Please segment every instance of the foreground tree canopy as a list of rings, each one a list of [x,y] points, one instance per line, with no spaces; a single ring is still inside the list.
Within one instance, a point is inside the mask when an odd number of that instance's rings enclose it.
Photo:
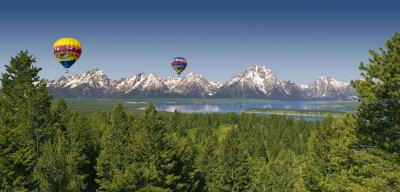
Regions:
[[[385,48],[380,49],[380,53],[371,50],[370,64],[361,64],[362,79],[352,82],[359,94],[361,103],[356,115],[349,114],[338,119],[328,116],[322,121],[313,121],[295,120],[286,116],[225,113],[227,114],[190,114],[158,112],[151,103],[143,112],[128,113],[122,104],[116,104],[111,113],[99,112],[87,114],[70,109],[62,99],[53,103],[45,85],[38,76],[40,69],[34,66],[35,58],[25,50],[17,54],[6,67],[6,72],[2,74],[2,93],[0,97],[0,191],[144,191],[148,192],[197,191],[369,191],[400,191],[400,157],[398,152],[400,144],[400,34],[398,33],[387,41]]]
[[[379,49],[380,53],[372,50],[370,51],[371,57],[368,64],[361,63],[360,67],[361,73],[363,79],[352,82],[360,97],[361,103],[357,114],[359,133],[365,144],[379,147],[390,152],[400,152],[400,33],[396,33],[394,37],[390,38],[386,43],[386,47]]]

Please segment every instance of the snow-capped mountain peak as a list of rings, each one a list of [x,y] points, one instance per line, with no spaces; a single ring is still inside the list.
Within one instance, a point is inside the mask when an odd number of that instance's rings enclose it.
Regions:
[[[145,79],[145,74],[143,73],[139,73],[130,77],[126,77],[121,79],[114,82],[114,86],[116,90],[127,93],[137,88],[137,86],[141,84]]]
[[[174,86],[178,84],[181,80],[181,78],[179,77],[169,77],[171,76],[167,77],[162,80],[164,84],[165,85],[171,90],[173,90]]]
[[[330,99],[334,98],[347,99],[354,99],[356,94],[355,93],[354,89],[352,88],[350,84],[338,81],[336,79],[329,77],[325,76],[321,76],[311,84],[307,89],[307,95],[312,98],[323,98]]]
[[[336,79],[330,77],[324,76],[320,76],[318,80],[313,83],[319,83],[330,84],[334,86],[335,87],[345,87],[349,85],[348,83],[341,82],[336,80]]]
[[[105,73],[105,72],[97,68],[94,68],[82,74],[76,74],[68,77],[62,76],[57,80],[51,81],[47,84],[61,86],[73,88],[84,85],[100,88],[108,88],[110,84],[110,80]]]
[[[262,65],[252,64],[248,69],[243,72],[240,76],[245,76],[245,78],[253,79],[254,81],[258,83],[262,83],[263,80],[267,78],[276,78],[275,74],[273,73],[272,69],[266,68],[266,66]]]
[[[99,76],[106,75],[104,71],[96,67],[94,68],[93,68],[89,70],[85,73],[83,74],[95,76]]]
[[[154,74],[150,73],[147,77],[145,81],[144,80],[143,89],[156,89],[165,87],[165,86],[161,80],[162,79]]]
[[[238,87],[238,89],[244,90],[249,89],[253,91],[251,92],[260,92],[263,94],[269,94],[271,90],[278,86],[279,86],[283,85],[281,81],[277,79],[276,75],[273,73],[272,69],[270,69],[262,65],[253,64],[243,72],[236,76],[226,83],[223,87]],[[245,94],[242,90],[243,94]]]
[[[183,78],[173,87],[173,91],[180,94],[191,96],[210,96],[214,94],[217,88],[201,75],[192,72],[188,74]]]
[[[212,97],[235,98],[265,98],[276,99],[299,100],[305,100],[312,99],[316,100],[355,99],[357,96],[350,84],[338,81],[330,77],[322,76],[320,77],[310,85],[300,85],[293,81],[283,81],[279,80],[272,70],[263,65],[259,65],[253,64],[243,71],[226,82],[209,81],[201,75],[194,73],[189,73],[184,77],[169,77],[163,78],[151,73],[150,74],[138,73],[132,76],[122,78],[118,80],[110,80],[104,71],[98,68],[94,68],[83,73],[65,77],[63,76],[56,80],[48,81],[49,90],[57,95],[61,95],[65,97],[87,97],[91,98],[108,97]]]
[[[129,78],[123,78],[116,83],[116,86],[117,90],[122,91],[126,93],[131,92],[137,90],[156,89],[161,88],[165,86],[162,82],[160,78],[154,74],[150,73],[151,74],[146,75],[143,73],[139,73]]]

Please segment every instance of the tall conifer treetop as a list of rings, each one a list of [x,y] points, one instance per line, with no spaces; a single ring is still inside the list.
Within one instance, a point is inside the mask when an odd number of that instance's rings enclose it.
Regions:
[[[40,81],[38,74],[41,69],[34,66],[35,58],[26,51],[21,51],[14,57],[12,57],[9,64],[5,66],[6,72],[2,74],[1,80],[3,88],[3,93],[0,97],[0,133],[3,137],[0,147],[0,168],[1,172],[0,177],[0,189],[12,191],[37,190],[38,187],[36,178],[33,174],[36,165],[41,154],[41,147],[44,142],[54,134],[49,125],[50,117],[50,113],[51,97],[48,93],[46,84]]]
[[[375,146],[375,145],[393,152],[400,150],[400,33],[396,33],[393,37],[386,41],[385,48],[380,48],[379,53],[373,50],[370,50],[371,57],[368,64],[361,63],[360,67],[362,79],[351,82],[358,92],[361,104],[358,110],[358,118],[359,130],[365,142],[369,145]]]

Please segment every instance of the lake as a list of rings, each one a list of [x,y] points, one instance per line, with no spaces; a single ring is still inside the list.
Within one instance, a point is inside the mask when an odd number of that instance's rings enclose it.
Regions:
[[[245,111],[251,109],[263,109],[267,108],[276,109],[294,109],[317,110],[324,110],[346,112],[354,112],[356,108],[356,102],[332,101],[288,101],[266,100],[255,101],[250,99],[249,101],[225,102],[215,103],[215,101],[208,103],[207,102],[201,103],[189,103],[167,102],[155,102],[156,108],[162,111],[167,111],[172,112],[176,110],[181,112],[188,113],[196,113],[219,112],[240,112]]]
[[[220,112],[224,113],[229,112],[237,112],[235,113],[243,112],[250,109],[292,109],[315,110],[322,110],[344,112],[355,112],[358,105],[358,102],[342,101],[286,101],[262,99],[195,99],[175,98],[155,99],[151,99],[145,98],[147,99],[65,99],[69,106],[78,110],[91,111],[99,110],[110,111],[117,102],[122,102],[128,111],[132,111],[143,110],[148,103],[154,103],[158,110],[172,112],[176,110],[185,113],[207,113]],[[306,120],[317,120],[322,117],[307,117]],[[300,118],[304,118],[304,116],[293,116],[297,119]]]

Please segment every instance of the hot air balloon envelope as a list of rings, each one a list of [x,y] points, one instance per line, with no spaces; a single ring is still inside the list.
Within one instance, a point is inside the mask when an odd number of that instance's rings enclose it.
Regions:
[[[61,38],[56,41],[53,46],[53,51],[57,61],[65,68],[67,69],[71,67],[79,58],[82,52],[82,48],[80,42],[77,40],[73,38]]]
[[[171,60],[171,65],[174,70],[175,70],[178,75],[180,75],[185,69],[187,65],[187,60],[185,58],[181,57],[175,57],[175,58]]]

